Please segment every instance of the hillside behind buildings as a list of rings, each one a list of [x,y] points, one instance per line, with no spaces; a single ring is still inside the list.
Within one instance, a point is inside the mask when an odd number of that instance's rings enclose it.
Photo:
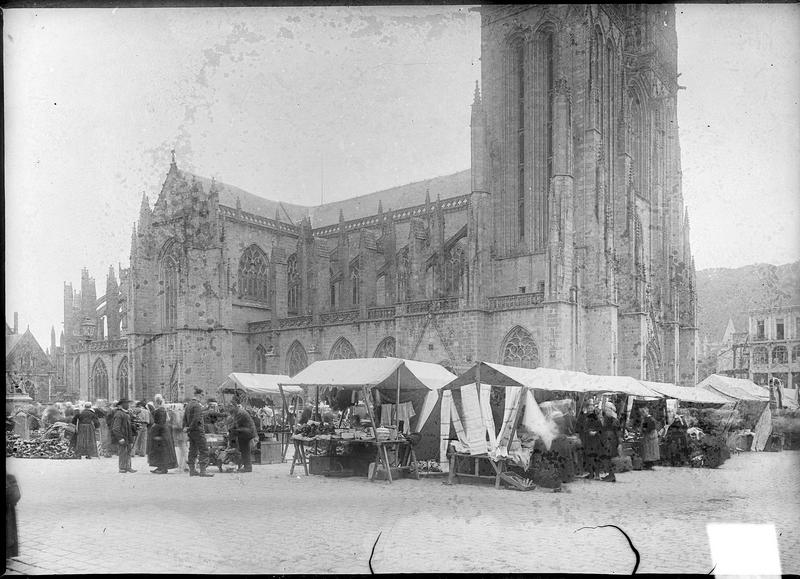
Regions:
[[[747,330],[748,310],[783,305],[800,304],[800,261],[779,266],[767,264],[755,264],[733,269],[725,268],[714,268],[696,271],[698,301],[697,314],[701,342],[706,336],[712,344],[721,340],[729,318],[732,319],[737,332]]]

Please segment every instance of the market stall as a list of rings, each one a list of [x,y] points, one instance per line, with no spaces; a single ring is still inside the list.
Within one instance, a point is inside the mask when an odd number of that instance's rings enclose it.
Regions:
[[[726,399],[727,403],[714,413],[710,422],[720,435],[725,437],[730,448],[738,451],[742,450],[763,451],[766,447],[772,434],[772,413],[770,407],[770,395],[768,389],[759,386],[747,379],[740,379],[713,374],[698,384],[697,388],[717,394]]]
[[[595,376],[583,373],[543,368],[530,369],[480,362],[442,389],[442,444],[451,443],[450,462],[450,482],[462,477],[493,480],[498,489],[502,481],[517,488],[523,488],[530,483],[507,473],[509,465],[517,465],[526,471],[537,444],[549,451],[553,441],[565,437],[554,417],[558,414],[542,412],[545,406],[557,403],[571,414],[589,396],[622,407],[624,397],[662,398],[658,394],[632,378],[613,376]]]
[[[364,456],[374,457],[374,467],[369,477],[374,480],[381,469],[391,482],[393,466],[416,474],[416,446],[438,402],[438,390],[456,376],[437,364],[388,357],[317,361],[282,384],[302,387],[315,394],[315,403],[318,409],[320,392],[327,392],[330,399],[335,399],[342,414],[335,423],[330,419],[326,422],[313,421],[305,425],[297,425],[294,438],[296,453],[290,472],[298,465],[313,473],[333,470],[350,471],[354,474],[364,474]],[[307,451],[317,451],[321,447],[325,458],[318,461],[309,458]],[[314,462],[325,463],[323,469],[314,469]]]
[[[256,422],[259,432],[259,441],[256,450],[257,462],[265,463],[285,460],[288,448],[291,443],[291,426],[293,415],[289,408],[301,407],[305,392],[299,386],[283,385],[290,378],[285,375],[280,375],[245,373],[231,373],[218,390],[221,397],[225,402],[232,400],[242,403],[249,408],[264,407],[270,401],[280,398],[280,416],[275,416],[269,425]]]

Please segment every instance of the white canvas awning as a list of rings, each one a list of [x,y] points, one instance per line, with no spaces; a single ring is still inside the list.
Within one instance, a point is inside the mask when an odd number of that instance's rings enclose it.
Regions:
[[[672,384],[659,382],[641,381],[645,386],[670,398],[674,398],[680,401],[705,404],[724,404],[728,402],[728,399],[717,393],[703,388],[693,387],[683,387]]]
[[[222,391],[244,390],[251,396],[258,396],[262,397],[276,395],[280,395],[280,390],[278,385],[289,380],[289,376],[282,375],[245,373],[231,373],[226,380],[218,389]],[[287,385],[282,388],[286,395],[303,395],[304,393],[301,387]]]
[[[750,380],[744,379],[740,379],[713,374],[698,384],[697,388],[701,388],[723,396],[729,401],[743,400],[760,401],[769,401],[769,393],[768,389],[758,386]]]
[[[479,362],[445,387],[447,390],[475,383],[479,372],[481,383],[504,387],[527,387],[535,390],[584,393],[617,392],[637,396],[662,398],[662,395],[648,388],[633,378],[622,376],[599,376],[578,372],[545,368],[528,369],[483,362]]]
[[[287,377],[281,384],[302,387],[333,387],[349,389],[356,389],[364,386],[391,389],[396,389],[399,378],[401,389],[416,389],[437,390],[457,377],[438,364],[387,357],[385,358],[362,358],[316,361],[290,379]]]

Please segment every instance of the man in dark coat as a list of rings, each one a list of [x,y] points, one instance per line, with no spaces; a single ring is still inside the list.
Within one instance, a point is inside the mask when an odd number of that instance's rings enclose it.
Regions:
[[[119,457],[119,473],[134,473],[137,471],[131,468],[131,454],[136,437],[136,431],[133,425],[132,417],[128,410],[131,401],[123,397],[118,404],[119,407],[114,414],[111,431],[112,439],[117,445]]]
[[[16,512],[16,506],[20,499],[21,495],[18,483],[14,475],[6,473],[6,518],[7,522],[6,531],[6,560],[19,555],[18,534]]]
[[[620,426],[614,405],[610,402],[606,402],[603,412],[602,427],[601,431],[602,449],[601,460],[602,470],[607,473],[602,480],[608,482],[615,482],[616,480],[613,470],[612,459],[619,455],[618,448],[619,444]]]
[[[250,448],[250,441],[257,436],[255,424],[250,414],[245,410],[241,404],[236,404],[232,410],[232,425],[229,433],[232,442],[235,440],[242,457],[242,465],[238,472],[252,472],[252,454]]]
[[[188,463],[190,476],[213,477],[213,474],[206,472],[209,462],[209,451],[205,435],[203,411],[200,401],[204,394],[203,390],[199,388],[194,388],[194,395],[188,402],[185,409],[183,421],[184,430],[187,434],[189,440]],[[196,467],[196,461],[199,462],[199,473]]]
[[[599,477],[601,467],[600,460],[602,449],[602,424],[600,419],[598,410],[593,407],[587,414],[584,428],[585,430],[586,441],[584,447],[585,467],[588,472],[585,478],[593,479]]]

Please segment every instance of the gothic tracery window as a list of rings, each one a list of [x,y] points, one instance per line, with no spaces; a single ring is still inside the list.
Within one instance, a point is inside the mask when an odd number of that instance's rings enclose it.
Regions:
[[[93,366],[89,386],[89,400],[93,401],[97,399],[108,399],[108,375],[105,363],[100,359],[98,359]]]
[[[352,305],[358,305],[360,302],[360,260],[356,259],[351,265],[350,271],[352,294],[351,292],[352,300]]]
[[[408,255],[408,251],[402,251],[398,258],[397,275],[397,284],[396,301],[400,302],[407,300],[408,279],[410,268]]]
[[[539,355],[538,348],[530,333],[521,327],[516,325],[507,335],[502,350],[502,363],[511,366],[527,368],[536,368],[539,364]]]
[[[118,392],[120,397],[128,397],[129,395],[128,359],[126,355],[122,360],[118,366],[117,379]]]
[[[287,373],[290,377],[293,376],[308,366],[308,360],[306,352],[304,348],[299,342],[295,340],[290,347],[287,353]]]
[[[376,349],[372,358],[395,357],[396,349],[396,343],[395,338],[390,336],[381,341]]]
[[[256,349],[255,354],[255,373],[262,374],[266,373],[267,358],[266,357],[266,350],[263,345],[259,344]]]
[[[180,275],[180,268],[179,245],[173,240],[169,240],[165,246],[164,252],[161,260],[160,273],[163,294],[162,295],[162,327],[167,330],[175,329],[177,325],[177,310],[178,294]]]
[[[240,260],[239,267],[239,296],[245,298],[265,303],[269,303],[269,261],[264,251],[255,244],[245,249]]]
[[[466,258],[464,244],[460,241],[448,250],[445,260],[445,276],[446,292],[448,296],[463,296],[466,284]]]
[[[288,302],[288,310],[289,314],[297,314],[300,306],[300,293],[301,289],[300,278],[297,261],[297,254],[293,254],[288,258],[287,265]]]
[[[341,359],[351,359],[357,357],[355,350],[351,343],[345,338],[341,337],[336,342],[332,348],[329,357],[330,360]]]

